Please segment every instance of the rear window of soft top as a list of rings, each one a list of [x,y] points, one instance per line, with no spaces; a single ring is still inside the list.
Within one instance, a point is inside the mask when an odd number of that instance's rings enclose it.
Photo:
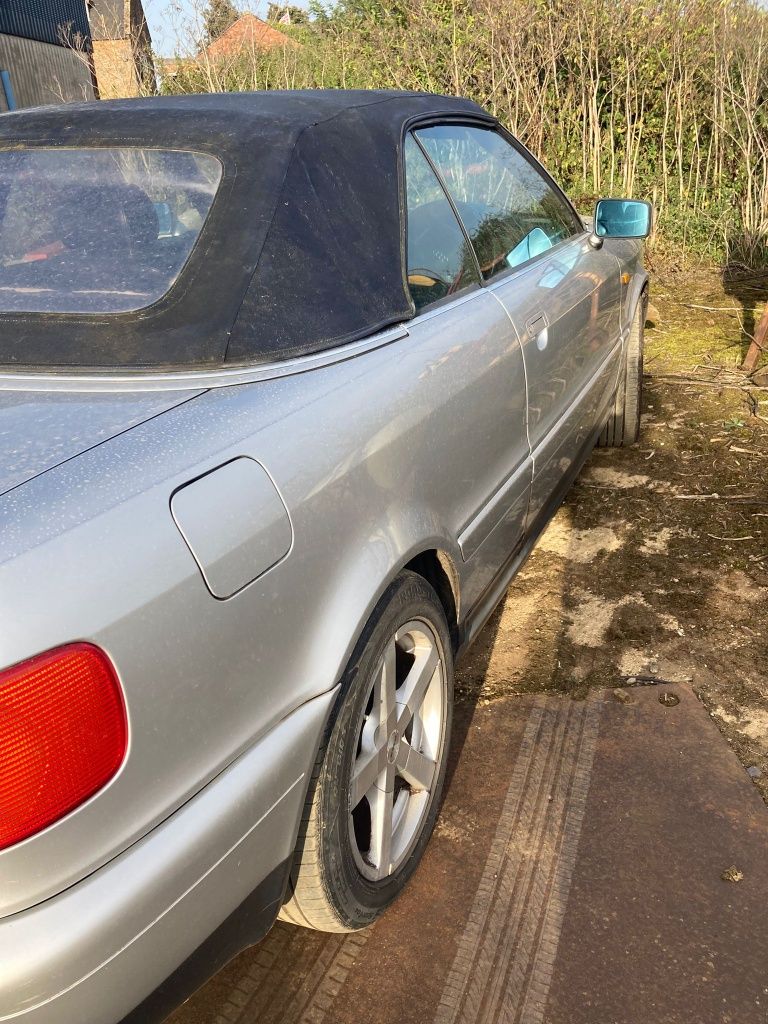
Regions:
[[[140,148],[83,148],[61,149],[32,148],[0,151],[0,312],[73,313],[118,313],[143,308],[158,300],[170,289],[188,259],[210,209],[221,177],[221,164],[215,157],[186,151]]]

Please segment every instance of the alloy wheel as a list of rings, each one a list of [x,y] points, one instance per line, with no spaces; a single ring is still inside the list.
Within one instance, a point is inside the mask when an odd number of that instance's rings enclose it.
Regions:
[[[445,736],[447,697],[446,676],[440,640],[427,621],[413,620],[400,627],[388,642],[373,677],[369,694],[360,722],[356,756],[353,761],[349,791],[349,824],[352,849],[358,869],[368,880],[381,881],[392,875],[407,858],[421,832],[432,798],[434,785],[439,773]]]

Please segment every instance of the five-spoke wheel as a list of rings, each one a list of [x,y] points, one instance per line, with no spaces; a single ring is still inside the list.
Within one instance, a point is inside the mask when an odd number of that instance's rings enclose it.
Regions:
[[[379,881],[394,872],[408,855],[421,829],[438,769],[444,738],[446,714],[446,682],[438,638],[428,622],[411,621],[399,628],[392,637],[376,670],[360,725],[359,748],[353,765],[349,800],[351,837],[358,867],[366,877]]]
[[[342,682],[337,714],[327,743],[319,755],[304,814],[287,902],[281,912],[282,919],[322,930],[343,931],[367,926],[395,899],[418,864],[435,822],[444,780],[452,717],[453,659],[445,613],[435,591],[421,576],[405,571],[398,576],[380,600],[359,641]]]

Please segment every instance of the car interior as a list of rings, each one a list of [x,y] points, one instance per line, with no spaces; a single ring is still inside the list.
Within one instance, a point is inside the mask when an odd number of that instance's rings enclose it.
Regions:
[[[38,312],[119,312],[144,307],[167,292],[188,257],[211,202],[210,192],[186,181],[182,189],[147,173],[135,175],[145,188],[120,174],[88,175],[78,182],[77,167],[69,168],[60,184],[50,168],[17,159],[0,178],[0,310]]]

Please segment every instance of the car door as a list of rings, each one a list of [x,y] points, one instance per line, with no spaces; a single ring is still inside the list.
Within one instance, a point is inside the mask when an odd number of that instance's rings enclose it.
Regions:
[[[468,568],[463,596],[470,605],[483,591],[522,539],[532,477],[532,465],[527,437],[525,376],[521,345],[504,309],[482,284],[475,254],[428,160],[410,134],[404,142],[407,219],[407,279],[417,314],[409,325],[413,352],[418,352],[425,400],[435,402],[427,459],[439,461],[433,498],[438,508],[450,509],[451,525]]]
[[[527,524],[532,524],[592,439],[617,376],[621,352],[620,331],[620,270],[618,260],[605,249],[594,249],[580,219],[546,172],[523,150],[497,129],[453,123],[420,129],[416,135],[444,181],[474,247],[485,284],[506,309],[522,343],[528,391],[528,431],[535,469]]]

